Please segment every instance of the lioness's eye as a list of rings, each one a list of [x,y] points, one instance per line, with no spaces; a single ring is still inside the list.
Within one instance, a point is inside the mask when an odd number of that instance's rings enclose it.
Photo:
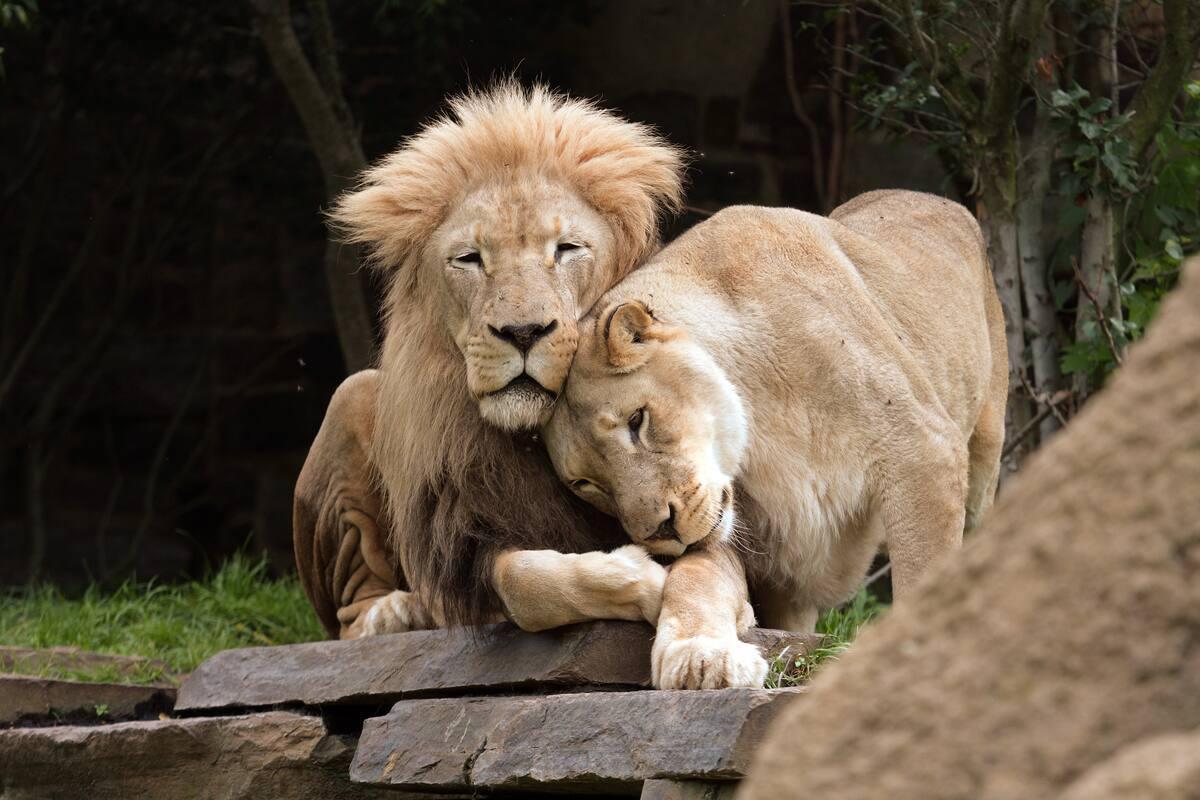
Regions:
[[[628,424],[632,439],[636,442],[639,437],[639,433],[645,421],[646,415],[646,410],[644,406],[633,413],[628,420]]]
[[[482,258],[481,253],[474,251],[470,251],[457,256],[453,260],[457,263],[470,264],[478,266],[482,266]]]

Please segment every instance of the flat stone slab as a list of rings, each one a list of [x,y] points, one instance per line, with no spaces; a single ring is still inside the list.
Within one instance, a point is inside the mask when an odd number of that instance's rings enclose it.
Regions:
[[[97,683],[42,678],[19,675],[0,675],[0,725],[45,719],[64,718],[76,721],[89,720],[99,722],[116,719],[129,719],[171,710],[175,697],[175,688],[167,686]]]
[[[396,800],[394,792],[349,783],[346,774],[354,743],[354,738],[330,734],[320,718],[285,712],[268,712],[255,715],[121,723],[110,725],[12,729],[0,732],[0,794],[6,800],[42,800],[86,797],[90,800],[147,798],[177,800],[192,798],[220,798],[227,800],[270,798],[298,798]]]
[[[201,664],[181,685],[175,710],[184,711],[270,707],[283,705],[384,704],[403,698],[449,696],[478,693],[552,691],[583,687],[641,688],[649,685],[653,627],[639,623],[601,620],[533,634],[505,624],[482,627],[413,632],[351,640],[237,649],[221,652]],[[754,630],[746,638],[763,646],[769,657],[787,647],[798,653],[818,644],[820,636]]]
[[[692,691],[599,692],[525,697],[496,697],[399,701],[387,715],[366,720],[350,771],[352,781],[418,791],[479,789],[633,793],[647,779],[736,780],[744,774],[769,722],[788,704],[797,700],[804,689],[728,689]]]

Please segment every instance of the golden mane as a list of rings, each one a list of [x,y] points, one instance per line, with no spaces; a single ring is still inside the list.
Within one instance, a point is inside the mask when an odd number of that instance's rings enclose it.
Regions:
[[[622,275],[642,260],[657,242],[659,218],[664,211],[678,211],[682,200],[683,153],[643,125],[626,121],[586,100],[571,98],[539,85],[528,89],[507,80],[486,91],[473,91],[450,99],[448,111],[365,172],[356,188],[341,197],[329,217],[347,242],[365,245],[372,262],[382,267],[399,267],[411,256],[446,217],[451,207],[475,185],[527,171],[541,172],[568,184],[609,222],[617,238],[617,251],[625,260],[617,266]]]
[[[502,610],[490,580],[494,557],[508,547],[582,552],[626,543],[618,524],[579,501],[560,484],[540,443],[516,438],[484,423],[467,389],[464,360],[443,325],[446,302],[437,282],[416,280],[423,244],[465,193],[486,181],[508,183],[533,170],[571,187],[606,219],[614,233],[613,271],[595,279],[617,281],[657,247],[659,215],[678,206],[682,195],[683,154],[643,126],[622,120],[588,102],[568,98],[539,86],[528,90],[506,81],[491,91],[468,94],[451,101],[450,110],[365,173],[359,187],[341,198],[330,217],[347,240],[367,246],[372,262],[389,270],[387,313],[371,458],[392,525],[390,543],[409,586],[431,606],[441,608],[450,624],[481,622]]]

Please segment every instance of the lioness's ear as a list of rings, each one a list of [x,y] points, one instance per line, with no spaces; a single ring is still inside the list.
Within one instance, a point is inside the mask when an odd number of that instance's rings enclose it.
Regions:
[[[653,317],[649,309],[639,301],[629,301],[612,306],[603,315],[603,336],[609,364],[622,372],[634,371],[644,365],[648,359],[653,345],[668,338],[668,328]]]

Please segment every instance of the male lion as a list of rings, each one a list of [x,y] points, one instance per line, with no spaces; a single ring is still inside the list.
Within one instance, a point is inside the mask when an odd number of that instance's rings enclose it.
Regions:
[[[347,240],[367,246],[371,259],[387,275],[386,328],[379,368],[350,376],[336,392],[298,481],[293,511],[297,566],[309,597],[330,635],[342,637],[496,619],[503,610],[522,627],[537,629],[598,617],[655,619],[665,572],[640,548],[627,545],[612,553],[588,552],[624,541],[617,526],[561,488],[540,444],[512,433],[544,422],[563,384],[577,343],[577,318],[657,245],[658,217],[681,202],[682,154],[646,129],[582,101],[506,83],[490,91],[452,99],[449,116],[436,120],[365,174],[358,188],[341,198],[331,216]]]
[[[620,519],[629,536],[659,554],[679,556],[667,579],[653,655],[654,684],[671,689],[761,684],[767,666],[755,649],[738,641],[738,632],[755,621],[747,599],[747,574],[760,619],[770,627],[811,631],[819,609],[837,604],[852,594],[885,538],[901,602],[922,572],[960,544],[965,525],[973,526],[992,503],[998,474],[1007,386],[1004,324],[977,223],[963,207],[932,195],[886,190],[859,196],[824,218],[790,209],[730,207],[688,232],[609,292],[581,325],[581,343],[563,395],[545,434],[556,470],[578,495]]]

